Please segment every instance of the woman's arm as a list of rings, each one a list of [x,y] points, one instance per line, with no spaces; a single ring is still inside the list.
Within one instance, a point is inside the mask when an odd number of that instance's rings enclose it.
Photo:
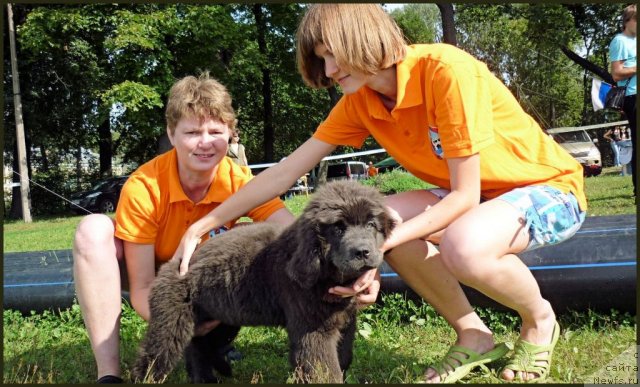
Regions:
[[[310,170],[321,161],[323,157],[331,153],[337,147],[311,137],[287,158],[257,175],[237,192],[226,200],[219,206],[189,227],[175,253],[172,259],[181,259],[180,274],[184,275],[187,271],[190,259],[198,244],[200,237],[210,230],[245,214],[250,210],[286,192],[295,182],[301,176]]]
[[[382,247],[382,251],[387,251],[405,242],[416,239],[425,239],[430,235],[445,228],[457,218],[474,206],[479,204],[480,198],[480,157],[478,153],[467,157],[447,159],[450,173],[451,192],[438,203],[419,215],[397,226],[393,231]],[[357,295],[360,305],[367,305],[375,302],[380,286],[380,276],[376,269],[367,272],[361,276],[349,287],[338,286],[328,289],[330,293],[339,295],[344,297]]]
[[[456,219],[480,202],[480,154],[475,154],[471,156],[446,159],[450,173],[451,192],[435,205],[415,217],[404,222],[395,228],[383,246],[383,252],[411,240],[418,239],[425,239],[430,235],[444,229]]]
[[[150,316],[149,305],[149,297],[151,284],[155,277],[155,253],[153,244],[140,244],[123,241],[125,260],[127,269],[131,304],[136,311],[144,320],[148,321]]]

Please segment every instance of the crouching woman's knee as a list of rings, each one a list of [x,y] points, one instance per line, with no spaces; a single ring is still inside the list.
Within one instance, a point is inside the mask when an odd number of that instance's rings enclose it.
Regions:
[[[83,218],[80,222],[75,232],[73,247],[74,259],[88,259],[93,256],[92,252],[106,252],[115,250],[116,257],[121,253],[121,248],[117,247],[114,239],[115,229],[115,222],[109,217],[102,214],[92,214]]]
[[[481,265],[480,258],[474,254],[473,244],[466,238],[459,238],[445,232],[442,237],[439,247],[442,261],[446,268],[462,283],[472,283],[479,279],[482,275],[482,268],[478,266]]]

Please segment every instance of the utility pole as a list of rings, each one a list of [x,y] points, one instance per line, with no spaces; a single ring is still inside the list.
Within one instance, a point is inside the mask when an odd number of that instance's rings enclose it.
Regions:
[[[14,102],[16,129],[16,137],[18,152],[20,180],[20,187],[23,219],[27,224],[32,222],[30,210],[29,190],[29,186],[27,162],[25,141],[24,128],[22,113],[16,53],[15,33],[14,29],[12,8],[10,2],[7,5],[7,11],[9,34],[12,75],[13,84]]]

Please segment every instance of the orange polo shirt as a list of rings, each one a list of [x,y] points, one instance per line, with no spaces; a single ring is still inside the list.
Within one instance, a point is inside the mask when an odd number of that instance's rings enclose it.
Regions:
[[[375,91],[365,86],[353,94],[343,96],[314,134],[314,138],[336,145],[346,145],[360,148],[369,135],[408,171],[420,179],[443,188],[450,189],[450,178],[446,159],[480,154],[481,182],[482,199],[492,199],[515,188],[532,185],[550,185],[566,193],[573,191],[582,210],[587,209],[582,166],[554,141],[545,134],[531,116],[524,111],[506,86],[489,71],[486,65],[460,49],[447,44],[409,45],[405,59],[397,63],[397,103],[391,112],[386,110]]]
[[[154,244],[157,263],[168,261],[173,255],[183,235],[190,225],[204,216],[247,183],[253,176],[248,168],[244,169],[233,162],[230,158],[226,157],[219,163],[216,175],[205,198],[197,203],[193,203],[183,191],[178,175],[176,151],[172,149],[139,167],[128,179],[123,187],[116,211],[116,229],[115,236],[126,241],[143,244]],[[285,206],[280,199],[276,198],[245,214],[255,221],[261,221]],[[224,226],[230,229],[236,223],[237,219]],[[208,238],[211,233],[203,235],[203,241]]]

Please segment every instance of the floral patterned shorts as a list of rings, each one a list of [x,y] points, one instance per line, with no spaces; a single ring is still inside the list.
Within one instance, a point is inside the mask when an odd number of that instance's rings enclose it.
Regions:
[[[569,239],[581,228],[587,213],[580,211],[576,196],[572,193],[566,194],[554,187],[543,185],[534,185],[515,189],[495,198],[508,202],[521,211],[526,221],[525,228],[529,230],[530,241],[525,251],[530,251],[546,245],[553,245]],[[440,187],[427,190],[442,200],[450,191]]]
[[[530,241],[525,251],[530,251],[546,245],[552,245],[565,241],[574,235],[581,228],[586,216],[586,212],[580,211],[576,196],[572,193],[566,194],[554,187],[543,185],[538,185],[514,189],[496,198],[510,203],[520,210],[526,220],[525,228],[529,228]]]

